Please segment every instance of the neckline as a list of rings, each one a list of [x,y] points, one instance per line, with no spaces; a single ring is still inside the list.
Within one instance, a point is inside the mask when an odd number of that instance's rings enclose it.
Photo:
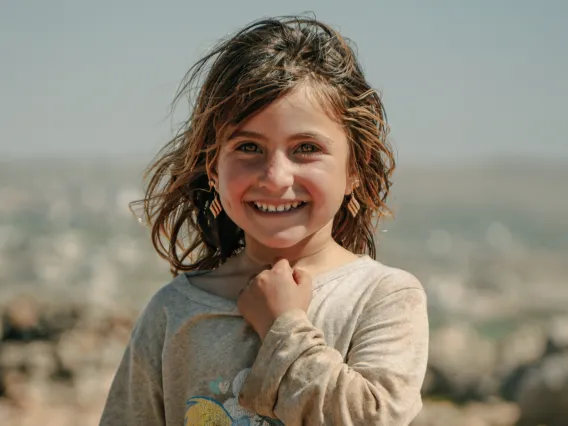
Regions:
[[[229,299],[210,293],[195,286],[191,282],[191,277],[201,275],[208,274],[209,270],[202,271],[186,272],[180,276],[183,281],[182,292],[193,301],[197,303],[225,311],[229,313],[239,315],[239,313],[236,300]],[[358,258],[354,260],[317,275],[313,279],[313,287],[314,291],[320,288],[326,284],[346,274],[372,259],[367,254],[358,256]]]

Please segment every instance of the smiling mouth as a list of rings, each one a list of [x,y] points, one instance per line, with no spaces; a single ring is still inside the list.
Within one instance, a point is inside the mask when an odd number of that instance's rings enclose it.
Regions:
[[[266,213],[276,214],[281,213],[286,213],[300,209],[308,203],[303,201],[299,201],[297,202],[289,203],[278,205],[278,206],[261,203],[253,202],[250,203],[255,209],[261,212]]]

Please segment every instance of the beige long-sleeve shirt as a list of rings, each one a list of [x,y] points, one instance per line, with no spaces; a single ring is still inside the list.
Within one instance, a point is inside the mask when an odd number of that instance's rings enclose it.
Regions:
[[[182,274],[160,290],[152,299],[138,320],[111,388],[101,421],[101,426],[158,425],[218,425],[225,426],[263,425],[386,425],[391,426],[408,425],[422,407],[420,392],[426,369],[428,349],[428,325],[425,293],[417,279],[407,272],[387,267],[365,255],[358,259],[314,278],[314,294],[308,312],[291,311],[278,318],[262,343],[238,312],[236,302],[216,296],[191,285],[192,274]]]

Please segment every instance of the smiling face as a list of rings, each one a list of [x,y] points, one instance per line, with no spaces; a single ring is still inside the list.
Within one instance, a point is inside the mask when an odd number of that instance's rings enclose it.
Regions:
[[[245,232],[248,247],[250,238],[262,246],[273,249],[290,248],[316,233],[324,233],[330,242],[333,219],[347,194],[352,191],[352,182],[348,175],[349,147],[347,137],[341,125],[330,117],[310,93],[310,87],[301,87],[274,102],[230,133],[227,140],[222,143],[214,176],[222,205],[228,216]]]

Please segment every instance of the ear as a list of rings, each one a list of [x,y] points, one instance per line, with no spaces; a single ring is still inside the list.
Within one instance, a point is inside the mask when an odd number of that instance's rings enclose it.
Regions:
[[[218,177],[217,168],[216,166],[210,169],[208,173],[208,180],[209,182],[213,181],[214,184],[217,189],[219,179]]]
[[[345,190],[345,194],[346,196],[351,194],[354,190],[356,188],[361,184],[359,180],[356,176],[352,176],[348,178]]]

